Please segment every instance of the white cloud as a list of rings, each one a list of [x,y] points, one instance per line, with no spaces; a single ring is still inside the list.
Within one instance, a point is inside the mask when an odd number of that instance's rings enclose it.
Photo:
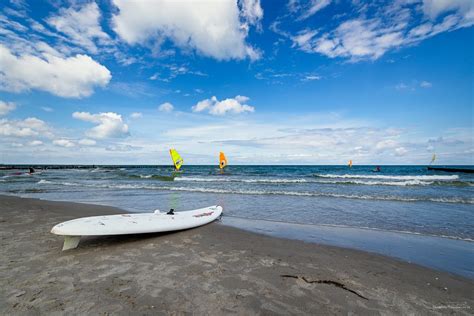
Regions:
[[[258,27],[261,27],[259,23],[263,17],[263,10],[261,7],[260,0],[239,0],[239,3],[241,7],[241,9],[240,13],[243,18],[248,24],[253,25],[258,25]]]
[[[81,145],[87,146],[91,146],[96,145],[96,141],[91,139],[82,139],[77,142]]]
[[[34,140],[28,143],[30,146],[38,146],[43,144],[43,142],[39,140]]]
[[[118,9],[118,13],[114,15],[112,20],[113,28],[120,37],[129,44],[139,44],[160,47],[165,40],[169,40],[179,47],[187,51],[194,50],[200,54],[220,60],[239,59],[249,58],[253,60],[260,58],[260,52],[246,43],[248,29],[247,25],[257,23],[263,15],[257,7],[259,1],[243,1],[243,9],[241,13],[236,0],[226,0],[206,2],[194,1],[139,1],[113,0]],[[244,20],[240,19],[241,14]]]
[[[287,6],[290,12],[298,15],[297,20],[303,20],[308,18],[312,16],[329,5],[333,1],[329,0],[312,0],[308,1],[294,0],[289,0]]]
[[[331,2],[331,0],[311,0],[309,6],[301,16],[300,19],[305,19],[313,15],[324,8],[328,6]]]
[[[386,140],[379,141],[375,146],[376,149],[379,150],[391,149],[396,147],[400,144],[398,142],[392,139],[384,139]]]
[[[128,125],[123,122],[121,115],[116,113],[110,112],[105,112],[97,114],[92,114],[88,112],[74,112],[72,116],[77,119],[97,124],[95,127],[87,131],[86,134],[89,137],[99,139],[124,137],[129,135],[129,130]]]
[[[395,28],[391,29],[385,29],[380,20],[376,19],[372,20],[355,19],[342,23],[333,33],[326,33],[311,43],[311,50],[326,55],[331,58],[338,57],[347,57],[356,59],[365,58],[377,59],[390,49],[398,46],[402,44],[404,40],[403,33],[399,31]]]
[[[60,57],[48,54],[44,54],[42,58],[32,55],[26,54],[18,56],[13,54],[8,48],[0,44],[0,90],[12,92],[21,92],[33,89],[46,91],[58,96],[79,98],[91,95],[95,86],[103,87],[107,85],[111,78],[109,70],[95,61],[91,57],[84,55],[77,55],[73,57]]]
[[[432,87],[432,83],[427,81],[423,81],[420,83],[420,87],[425,88],[430,88]]]
[[[474,2],[470,0],[424,0],[421,11],[417,1],[397,1],[377,7],[357,2],[353,2],[356,12],[360,12],[360,16],[347,19],[342,15],[336,19],[341,20],[334,28],[325,26],[302,30],[295,35],[291,35],[278,27],[280,23],[273,25],[272,30],[282,36],[291,38],[294,47],[309,53],[318,53],[331,58],[346,58],[354,62],[369,59],[376,60],[389,51],[405,46],[414,44],[440,33],[474,25]],[[313,1],[314,7],[321,9],[329,4],[329,1]],[[294,0],[292,7],[299,11],[302,7]],[[423,13],[431,19],[427,21]],[[305,10],[307,15],[312,10]]]
[[[292,37],[293,43],[294,41],[293,47],[297,46],[301,49],[305,51],[312,51],[312,45],[311,41],[313,38],[318,32],[315,30],[307,30],[309,29],[301,31],[298,35]]]
[[[309,81],[320,80],[321,78],[320,76],[314,75],[307,75],[301,80],[304,81]]]
[[[58,146],[70,148],[75,146],[75,144],[69,140],[65,139],[56,139],[58,140],[53,140],[53,144]]]
[[[471,0],[424,0],[422,8],[424,13],[432,19],[436,19],[440,15],[447,12],[458,12],[466,23],[471,23],[471,26],[474,21],[474,2]]]
[[[255,108],[246,104],[245,104],[249,99],[248,97],[239,95],[234,98],[230,98],[220,101],[214,96],[210,99],[206,99],[199,102],[194,106],[192,108],[193,112],[198,112],[207,111],[213,115],[225,115],[227,112],[237,114],[247,112],[254,112]]]
[[[404,90],[409,89],[409,86],[406,84],[402,82],[398,84],[395,87],[395,89],[400,90]]]
[[[34,117],[30,117],[23,120],[14,120],[0,119],[0,135],[10,137],[29,137],[36,136],[51,137],[52,133],[50,127],[43,121]]]
[[[164,102],[166,103],[161,104],[158,108],[159,111],[164,112],[172,112],[174,110],[174,106],[170,103],[168,102]]]
[[[398,156],[404,156],[408,151],[403,147],[399,147],[395,149],[395,154]]]
[[[134,112],[129,116],[133,119],[135,119],[142,118],[143,116],[141,112]]]
[[[198,70],[194,70],[190,69],[187,65],[181,64],[182,65],[174,64],[166,64],[164,65],[160,65],[161,70],[148,78],[151,80],[159,80],[165,82],[169,82],[179,76],[186,75],[191,75],[204,77],[208,76],[208,75]]]
[[[46,112],[52,112],[55,110],[53,108],[44,106],[40,108],[42,109],[42,110]]]
[[[100,25],[100,13],[99,8],[95,2],[91,2],[77,9],[73,8],[74,7],[59,10],[59,15],[48,18],[47,23],[58,31],[68,36],[68,37],[73,43],[82,47],[93,53],[97,53],[97,48],[94,41],[98,40],[104,43],[111,41],[109,37],[102,29]]]
[[[5,115],[14,110],[15,110],[16,106],[15,103],[11,102],[5,102],[0,100],[0,116],[1,116]]]

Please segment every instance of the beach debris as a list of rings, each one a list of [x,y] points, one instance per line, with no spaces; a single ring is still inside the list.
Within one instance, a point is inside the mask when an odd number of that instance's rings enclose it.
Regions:
[[[337,287],[343,289],[352,293],[363,299],[368,300],[368,298],[349,288],[344,284],[340,282],[331,280],[323,280],[317,279],[311,280],[307,278],[304,276],[293,275],[289,275],[285,274],[286,275],[279,275],[284,278],[289,278],[300,279],[307,283],[327,284],[336,286]]]

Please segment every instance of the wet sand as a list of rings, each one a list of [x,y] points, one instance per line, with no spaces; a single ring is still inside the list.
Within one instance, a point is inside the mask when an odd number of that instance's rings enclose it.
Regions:
[[[53,226],[62,221],[84,216],[123,213],[121,210],[109,207],[62,202],[53,202],[4,196],[0,196],[0,314],[132,314],[237,314],[241,315],[258,314],[372,314],[396,315],[407,314],[472,315],[474,306],[474,281],[465,278],[407,263],[379,255],[353,250],[264,236],[215,223],[202,227],[177,233],[84,238],[77,249],[61,252],[62,238],[48,233]]]

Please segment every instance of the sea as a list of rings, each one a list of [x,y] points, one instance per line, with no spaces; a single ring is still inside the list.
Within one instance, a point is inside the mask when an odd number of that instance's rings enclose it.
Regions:
[[[264,166],[230,165],[222,173],[217,166],[185,166],[176,174],[170,166],[101,166],[92,168],[81,166],[55,169],[59,166],[44,166],[32,175],[26,173],[18,174],[18,170],[0,170],[0,194],[4,194],[52,200],[67,201],[115,206],[130,212],[151,212],[157,209],[181,211],[219,204],[225,209],[221,223],[265,234],[375,252],[473,278],[474,272],[474,173],[451,173],[427,170],[426,166],[381,166],[380,172],[374,172],[374,166]],[[459,168],[474,168],[471,166],[452,166]]]

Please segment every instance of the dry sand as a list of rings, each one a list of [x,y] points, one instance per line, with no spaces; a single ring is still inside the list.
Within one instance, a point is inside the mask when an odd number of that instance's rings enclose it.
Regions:
[[[82,216],[119,213],[124,212],[110,207],[0,196],[0,314],[194,314],[198,315],[249,314],[354,314],[365,315],[372,314],[395,315],[406,314],[473,315],[474,281],[378,255],[352,250],[263,236],[214,223],[199,228],[175,233],[93,238],[84,238],[77,249],[61,252],[62,238],[49,233],[51,227],[59,222]]]

